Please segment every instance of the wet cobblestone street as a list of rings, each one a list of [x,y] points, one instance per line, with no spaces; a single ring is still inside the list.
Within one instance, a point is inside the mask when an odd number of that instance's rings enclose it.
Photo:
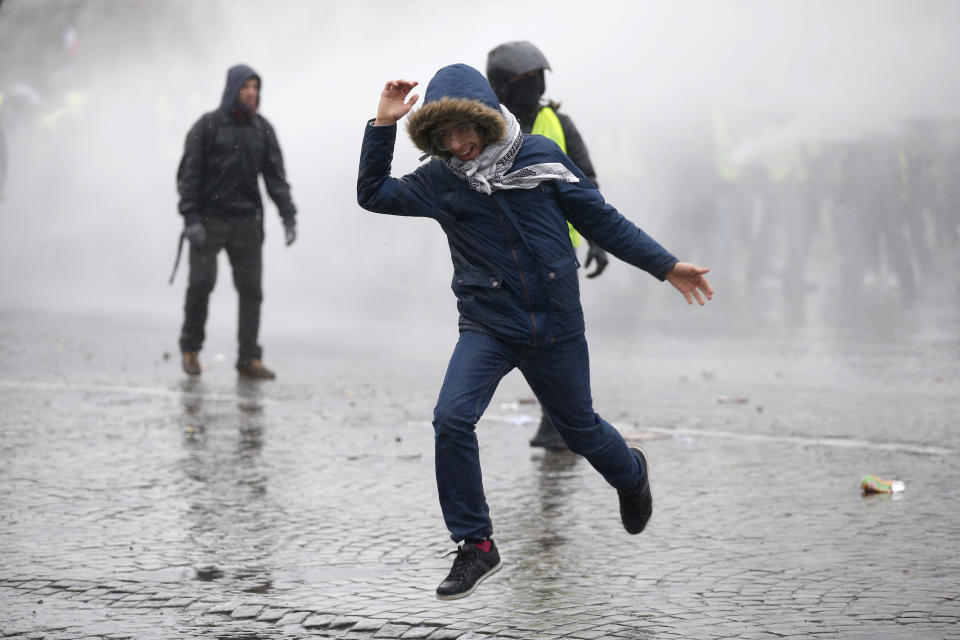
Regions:
[[[267,362],[279,372],[274,383],[239,382],[233,372],[230,330],[216,330],[203,356],[207,371],[190,381],[178,370],[174,324],[156,320],[0,312],[0,550],[0,636],[31,639],[130,638],[427,638],[431,640],[518,638],[960,638],[960,513],[957,508],[960,395],[960,346],[957,309],[942,306],[934,313],[901,313],[837,330],[815,322],[771,332],[731,316],[714,336],[689,340],[717,317],[683,314],[623,332],[618,317],[588,319],[596,409],[633,441],[642,442],[650,461],[655,513],[646,533],[629,537],[620,527],[616,493],[579,457],[529,448],[539,410],[516,372],[506,377],[478,430],[486,489],[505,567],[464,601],[438,602],[432,592],[448,570],[452,546],[443,527],[434,485],[431,411],[455,336],[453,328],[351,327],[363,340],[338,338],[341,327],[266,335]],[[866,473],[903,479],[907,490],[895,496],[862,496],[857,482]]]

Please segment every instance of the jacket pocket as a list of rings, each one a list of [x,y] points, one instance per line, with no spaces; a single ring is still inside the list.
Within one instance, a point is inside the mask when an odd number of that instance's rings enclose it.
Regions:
[[[575,256],[567,256],[539,266],[541,278],[545,283],[544,289],[548,298],[551,312],[565,314],[580,311],[579,283],[576,272],[580,264]]]
[[[455,292],[464,287],[480,287],[497,289],[502,286],[502,277],[485,273],[477,272],[464,272],[462,273],[455,273],[451,285]]]
[[[540,266],[540,271],[542,279],[547,282],[554,282],[576,271],[580,266],[578,259],[574,256],[566,256],[562,258]]]
[[[461,272],[453,274],[452,289],[456,296],[458,310],[462,316],[485,326],[498,326],[503,320],[504,315],[509,315],[509,302],[506,290],[502,290],[502,277],[498,275],[480,272]]]

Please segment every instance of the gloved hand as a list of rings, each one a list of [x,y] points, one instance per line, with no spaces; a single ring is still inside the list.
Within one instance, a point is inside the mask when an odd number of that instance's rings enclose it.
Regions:
[[[296,221],[292,218],[285,218],[283,222],[284,226],[286,246],[290,246],[295,242],[297,234],[296,231]]]
[[[184,230],[184,234],[191,244],[197,247],[202,247],[206,240],[206,230],[201,222],[193,222],[186,225]]]
[[[596,262],[595,272],[586,274],[586,278],[594,278],[600,275],[606,268],[609,262],[606,252],[601,248],[588,241],[588,248],[586,260],[584,266],[585,270],[589,268],[593,262]]]

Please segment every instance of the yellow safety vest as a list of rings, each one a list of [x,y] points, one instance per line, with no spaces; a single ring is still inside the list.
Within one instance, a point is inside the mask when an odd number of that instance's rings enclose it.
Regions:
[[[554,141],[566,155],[567,151],[565,136],[560,120],[553,109],[549,107],[543,107],[539,112],[535,120],[531,133],[545,136]],[[572,245],[577,248],[580,244],[580,235],[568,221],[569,233]]]
[[[46,128],[55,128],[60,120],[65,116],[78,116],[82,111],[87,99],[84,93],[76,91],[72,91],[67,93],[65,101],[63,105],[45,114],[41,119],[41,125]]]
[[[714,166],[721,179],[729,183],[736,182],[739,177],[739,169],[733,160],[734,144],[726,119],[722,111],[715,108],[712,112],[714,151]]]

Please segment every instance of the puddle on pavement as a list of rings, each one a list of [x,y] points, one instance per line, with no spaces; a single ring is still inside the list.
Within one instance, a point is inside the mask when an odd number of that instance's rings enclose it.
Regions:
[[[136,582],[144,582],[177,583],[195,579],[197,576],[197,570],[190,566],[176,566],[152,570],[144,570],[121,574],[118,577],[123,580],[128,580]]]
[[[288,637],[287,635],[279,636],[274,632],[264,634],[254,631],[243,630],[227,631],[223,631],[223,623],[206,624],[195,627],[195,629],[203,634],[197,637],[211,638],[218,640],[272,640],[278,637]]]
[[[224,574],[222,570],[215,566],[206,566],[195,568],[195,579],[202,581],[212,581],[221,578]]]
[[[195,580],[209,582],[223,579],[244,581],[257,578],[263,581],[248,587],[245,591],[253,593],[263,593],[276,589],[281,589],[292,584],[304,584],[365,579],[382,576],[392,568],[382,565],[372,566],[340,565],[332,566],[302,567],[294,571],[275,570],[269,572],[269,578],[265,577],[268,571],[252,572],[248,570],[226,571],[218,567],[210,565],[201,567],[183,566],[168,567],[160,569],[131,572],[117,577],[134,582],[177,583]]]
[[[273,585],[272,581],[268,580],[263,583],[248,588],[242,589],[243,592],[248,593],[256,593],[261,594],[268,593],[273,589]]]
[[[313,584],[327,582],[346,581],[379,577],[383,576],[391,571],[391,567],[387,565],[368,566],[342,565],[334,566],[302,567],[295,572],[287,571],[274,571],[271,575],[277,588],[285,584]]]

